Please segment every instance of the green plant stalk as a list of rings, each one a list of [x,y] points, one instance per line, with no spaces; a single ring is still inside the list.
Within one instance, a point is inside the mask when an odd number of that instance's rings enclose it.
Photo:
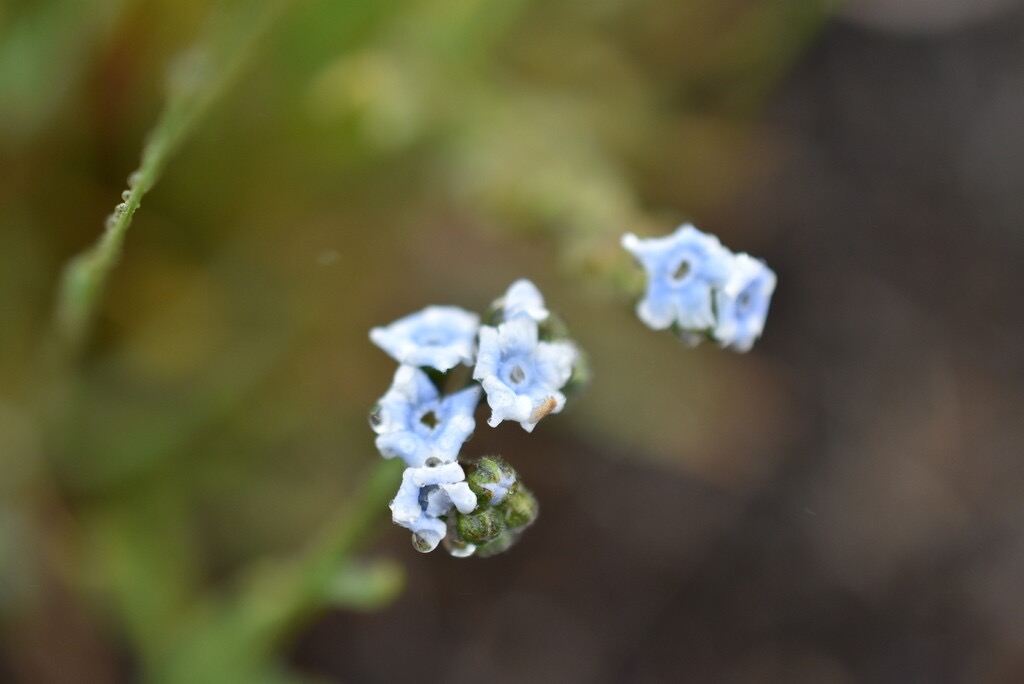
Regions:
[[[55,315],[55,327],[62,349],[72,355],[80,348],[88,333],[111,272],[118,263],[127,232],[143,198],[154,186],[170,159],[194,130],[210,109],[232,85],[251,59],[260,40],[290,2],[275,0],[270,2],[253,3],[237,2],[232,9],[211,21],[207,35],[202,38],[173,65],[168,80],[167,102],[143,149],[140,165],[130,176],[123,200],[107,220],[106,228],[94,245],[71,259],[64,269],[59,289]]]
[[[403,463],[382,460],[365,480],[350,505],[344,506],[335,520],[306,552],[289,561],[273,561],[256,568],[226,600],[203,603],[189,620],[185,620],[178,631],[179,636],[156,662],[149,664],[146,681],[162,684],[193,684],[197,682],[252,682],[274,665],[275,652],[287,638],[330,603],[331,589],[373,527],[385,519],[386,503],[394,494]]]
[[[311,546],[305,555],[283,568],[280,576],[288,586],[287,590],[288,598],[281,607],[280,613],[270,626],[270,633],[266,636],[272,641],[285,636],[321,609],[338,574],[375,525],[386,519],[387,503],[394,496],[400,482],[404,463],[397,459],[379,461],[361,486],[360,494],[350,505],[343,508],[333,522]]]

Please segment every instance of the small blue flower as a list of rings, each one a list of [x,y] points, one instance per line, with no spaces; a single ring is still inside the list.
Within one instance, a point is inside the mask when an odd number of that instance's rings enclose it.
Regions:
[[[718,319],[712,335],[723,347],[731,347],[740,352],[748,351],[763,331],[772,295],[776,285],[776,275],[765,263],[746,254],[739,254],[734,257],[732,269],[728,280],[715,296]]]
[[[421,311],[402,318],[385,327],[375,327],[370,332],[370,340],[402,364],[423,367],[432,367],[444,373],[460,364],[472,365],[474,358],[474,343],[479,323],[479,316],[455,306],[429,306]]]
[[[465,481],[465,473],[457,462],[443,463],[433,460],[420,467],[410,467],[404,471],[400,487],[390,506],[394,522],[412,531],[414,548],[422,552],[431,552],[446,535],[448,523],[440,517],[447,515],[454,508],[463,513],[469,514],[477,507],[477,498]]]
[[[376,446],[385,458],[401,457],[409,466],[421,466],[432,457],[444,462],[455,461],[463,444],[475,429],[474,413],[480,398],[480,387],[474,386],[443,398],[424,371],[416,367],[403,365],[396,371],[392,385],[371,414],[371,425],[377,434]]]
[[[569,342],[539,342],[537,323],[526,317],[517,317],[496,327],[482,326],[479,335],[479,352],[473,378],[482,382],[492,414],[487,424],[494,427],[504,420],[518,421],[527,432],[531,432],[538,421],[548,414],[560,412],[565,404],[565,397],[561,390],[571,377],[577,356],[577,349]]]
[[[681,330],[701,331],[715,327],[715,314],[712,303],[712,290],[725,284],[730,272],[731,254],[714,236],[703,233],[688,223],[670,235],[658,238],[641,239],[630,232],[622,237],[622,246],[633,254],[647,272],[648,280],[645,294],[637,306],[637,315],[648,327],[658,330],[667,329],[676,323]]]
[[[517,480],[515,474],[507,473],[503,473],[496,482],[483,483],[480,486],[491,493],[490,506],[496,506],[501,505],[505,497],[516,484]]]
[[[538,323],[542,322],[549,317],[549,312],[545,307],[543,297],[538,289],[530,280],[521,279],[516,281],[509,287],[501,301],[503,312],[503,320],[508,321],[516,318],[523,317],[530,319]]]

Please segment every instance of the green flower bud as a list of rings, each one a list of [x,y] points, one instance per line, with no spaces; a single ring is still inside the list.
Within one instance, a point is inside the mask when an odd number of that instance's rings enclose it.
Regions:
[[[461,539],[467,542],[478,544],[489,542],[494,539],[504,531],[506,526],[502,515],[497,509],[486,508],[479,513],[467,515],[459,514],[457,518],[456,527]]]
[[[454,513],[448,517],[448,533],[445,543],[452,555],[463,556],[473,555],[485,557],[503,553],[517,542],[521,531],[533,523],[539,513],[539,506],[535,496],[519,482],[517,472],[499,456],[483,456],[473,467],[466,480],[470,489],[477,497],[478,505],[471,514]]]
[[[477,495],[479,504],[484,507],[488,505],[495,506],[500,505],[506,497],[518,490],[518,480],[516,471],[507,463],[498,456],[484,456],[477,462],[473,471],[466,479],[472,492]]]
[[[509,528],[518,532],[534,522],[539,512],[539,505],[535,496],[524,487],[520,487],[517,492],[509,496],[500,508],[504,515],[504,520]]]

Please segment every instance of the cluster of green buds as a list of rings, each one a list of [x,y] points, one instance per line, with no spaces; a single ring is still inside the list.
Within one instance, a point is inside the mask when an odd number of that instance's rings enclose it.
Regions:
[[[539,511],[537,499],[520,481],[515,470],[499,456],[484,456],[476,463],[467,480],[470,490],[477,496],[478,506],[468,514],[457,512],[448,518],[448,534],[445,539],[445,545],[451,554],[457,556],[475,554],[484,558],[505,551],[515,543],[521,533],[535,521]]]

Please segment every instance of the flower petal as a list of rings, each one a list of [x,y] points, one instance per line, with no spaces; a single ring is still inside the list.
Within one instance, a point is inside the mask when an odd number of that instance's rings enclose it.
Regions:
[[[549,311],[545,308],[543,297],[538,289],[531,281],[524,279],[516,280],[508,289],[503,297],[503,317],[506,322],[522,316],[538,323],[546,320],[549,316]]]
[[[474,358],[474,342],[479,322],[479,316],[455,306],[429,306],[422,310],[400,319],[385,327],[374,327],[370,332],[371,341],[401,363],[421,367],[430,367],[445,372],[460,364],[472,365]]]

